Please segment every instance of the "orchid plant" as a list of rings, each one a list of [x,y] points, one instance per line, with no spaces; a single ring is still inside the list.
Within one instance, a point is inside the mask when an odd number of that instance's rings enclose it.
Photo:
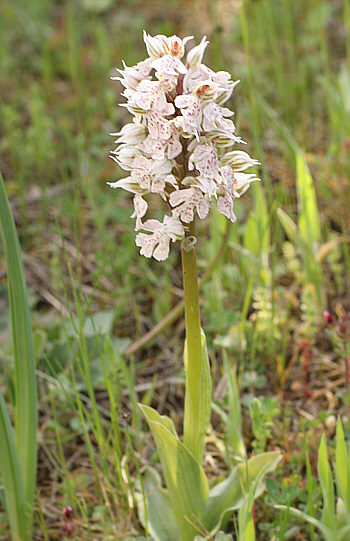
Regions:
[[[241,507],[253,481],[258,479],[254,492],[257,496],[263,489],[262,478],[265,473],[274,469],[281,458],[279,452],[266,453],[256,456],[234,468],[227,479],[210,489],[202,464],[205,447],[205,436],[210,420],[212,383],[204,333],[201,328],[196,257],[196,243],[195,220],[206,218],[212,206],[234,223],[236,219],[233,208],[235,199],[240,197],[258,177],[243,171],[260,163],[241,150],[231,150],[234,144],[243,142],[235,133],[235,126],[230,118],[234,113],[224,106],[239,81],[232,81],[229,73],[222,71],[216,73],[201,62],[208,43],[205,36],[199,45],[191,49],[183,63],[186,43],[193,37],[180,38],[160,35],[153,37],[144,33],[148,57],[131,68],[125,65],[116,78],[123,85],[126,102],[121,104],[133,115],[133,122],[125,125],[116,135],[117,149],[110,154],[120,167],[129,173],[127,177],[109,184],[114,188],[122,188],[134,194],[133,198],[136,239],[141,255],[161,261],[169,258],[170,242],[181,241],[186,330],[184,357],[186,376],[183,441],[179,438],[172,421],[148,406],[140,406],[154,437],[162,467],[166,488],[162,488],[158,473],[150,467],[144,476],[138,504],[140,520],[156,541],[192,541],[199,532],[209,532],[212,536],[226,525],[233,510]],[[159,196],[168,206],[170,214],[165,214],[163,220],[145,219],[148,208],[147,196]]]

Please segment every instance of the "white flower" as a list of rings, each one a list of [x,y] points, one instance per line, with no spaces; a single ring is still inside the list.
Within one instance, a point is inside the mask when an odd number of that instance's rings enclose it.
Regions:
[[[193,36],[189,36],[185,38],[182,40],[175,35],[171,36],[173,37],[168,38],[169,47],[169,51],[170,55],[171,55],[178,58],[182,58],[185,52],[185,46],[187,42],[193,39]]]
[[[203,101],[211,101],[216,99],[218,92],[221,88],[218,84],[209,79],[200,82],[196,84],[192,90],[192,94],[196,95],[199,98]]]
[[[155,60],[165,55],[172,56],[176,58],[182,58],[184,54],[186,42],[194,38],[192,36],[187,37],[182,40],[175,35],[169,38],[163,35],[158,35],[154,37],[150,36],[144,30],[144,41],[146,45],[147,51],[151,59]]]
[[[152,62],[152,67],[162,76],[167,79],[174,80],[174,77],[176,77],[180,74],[185,74],[187,71],[187,69],[180,59],[176,57],[170,55],[166,55],[157,59]]]
[[[179,140],[181,130],[176,127],[173,122],[170,122],[170,136],[167,138],[158,139],[151,136],[151,132],[148,136],[139,147],[143,150],[155,160],[161,160],[165,158],[165,154],[168,159],[171,160],[177,157],[182,151],[182,146]],[[155,135],[159,136],[158,131]]]
[[[200,70],[203,76],[211,79],[214,83],[218,84],[221,89],[217,96],[216,101],[218,104],[222,104],[230,98],[235,87],[240,81],[232,81],[231,76],[228,72],[224,71],[220,71],[216,73],[208,67],[202,64],[201,63]]]
[[[217,207],[218,211],[224,215],[232,221],[236,221],[236,217],[233,211],[234,198],[242,196],[249,187],[252,181],[260,180],[253,174],[249,174],[233,172],[232,168],[229,166],[223,166],[221,169],[221,175],[224,181],[224,185],[220,185],[220,189],[223,195],[218,197]]]
[[[220,128],[214,129],[206,133],[206,138],[211,141],[219,148],[225,148],[231,146],[235,143],[247,144],[240,138],[234,135],[235,127],[231,120],[225,119],[225,122],[221,124]]]
[[[135,90],[130,97],[128,105],[134,108],[138,108],[144,111],[148,111],[152,108],[159,113],[166,115],[172,115],[175,111],[174,106],[170,103],[167,102],[164,88],[161,82],[152,81],[145,79],[138,84]]]
[[[227,108],[223,108],[214,102],[209,102],[203,109],[203,128],[205,131],[209,131],[217,129],[220,129],[221,125],[224,129],[227,129],[229,125],[224,117],[232,116],[234,113]],[[233,130],[234,126],[232,122]]]
[[[112,133],[113,136],[118,136],[118,139],[114,141],[117,145],[122,143],[130,145],[134,145],[142,142],[147,136],[147,128],[143,125],[139,123],[130,123],[123,126],[121,130],[117,133]]]
[[[139,233],[136,237],[136,245],[141,248],[140,254],[149,258],[153,255],[156,260],[162,261],[168,258],[170,241],[174,242],[183,238],[184,236],[184,230],[183,226],[179,220],[165,215],[162,223],[155,219],[148,220],[142,225],[142,229],[152,234]]]
[[[140,150],[134,146],[128,145],[122,145],[118,150],[112,151],[110,157],[120,165],[123,169],[128,171],[132,170],[133,165],[135,157],[141,156]]]
[[[227,194],[223,197],[219,197],[217,201],[217,210],[233,222],[237,220],[236,216],[233,211],[233,207],[234,199],[230,194]]]
[[[132,181],[137,182],[141,189],[149,191],[153,193],[159,193],[164,192],[166,182],[170,183],[171,185],[176,186],[176,178],[171,174],[172,164],[169,160],[156,161],[150,160],[144,157],[137,157],[134,162],[131,177]]]
[[[200,175],[198,176],[190,176],[186,177],[181,183],[186,186],[197,187],[205,194],[209,197],[209,199],[216,196],[217,189],[218,185],[214,179],[206,177]]]
[[[217,204],[217,208],[220,213],[224,215],[233,222],[236,222],[236,217],[233,211],[234,198],[240,196],[235,189],[234,182],[234,175],[232,170],[229,166],[225,166],[221,168],[221,172],[222,176],[225,181],[225,184],[220,186],[220,189],[223,195],[218,197]]]
[[[236,190],[239,194],[241,196],[247,191],[250,186],[251,182],[255,181],[259,181],[261,180],[254,175],[256,174],[247,174],[238,172],[234,172],[234,185]]]
[[[158,193],[163,194],[167,182],[177,189],[177,183],[175,177],[171,174],[172,166],[172,162],[166,159],[160,161],[154,161],[138,154],[133,160],[131,172],[130,176],[119,180],[113,183],[108,183],[112,188],[116,188],[120,187],[132,193],[144,195],[148,193]]]
[[[223,180],[223,184],[227,186],[232,186],[232,191],[235,197],[239,197],[245,193],[249,187],[251,182],[261,180],[254,175],[256,174],[247,174],[239,172],[234,172],[231,166],[223,166],[220,170],[221,176]]]
[[[205,218],[209,212],[209,205],[207,200],[199,188],[192,187],[190,188],[176,191],[171,193],[169,199],[171,206],[175,207],[172,212],[174,217],[179,218],[186,223],[192,222],[194,218],[194,211],[196,210],[198,215],[201,219]]]
[[[154,37],[148,35],[144,29],[143,36],[147,51],[151,59],[154,60],[164,55],[165,54],[169,54],[169,50],[168,39],[165,35],[158,35]]]
[[[119,80],[122,84],[122,85],[128,89],[135,89],[138,84],[147,77],[138,69],[137,70],[137,66],[129,67],[123,62],[124,70],[116,69],[123,77],[111,77],[112,80]]]

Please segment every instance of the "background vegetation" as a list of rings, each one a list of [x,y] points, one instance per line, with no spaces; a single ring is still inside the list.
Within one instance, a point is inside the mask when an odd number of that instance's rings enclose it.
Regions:
[[[224,477],[235,460],[241,425],[247,454],[280,447],[285,455],[277,474],[269,479],[266,492],[255,506],[257,539],[317,539],[311,528],[273,508],[274,503],[290,505],[308,511],[304,449],[309,449],[311,471],[316,478],[317,451],[323,432],[328,438],[328,453],[332,453],[337,414],[341,414],[346,438],[350,436],[349,402],[350,274],[349,232],[350,220],[350,0],[244,0],[166,0],[162,1],[66,0],[5,0],[0,5],[0,165],[20,239],[31,308],[39,390],[39,459],[37,485],[35,539],[62,539],[70,523],[78,540],[123,539],[142,531],[133,502],[139,470],[158,459],[136,403],[151,404],[162,414],[170,415],[178,427],[183,415],[183,374],[182,357],[184,322],[181,313],[141,348],[137,341],[158,324],[182,298],[180,254],[175,248],[165,265],[140,257],[134,242],[129,195],[113,191],[105,184],[122,174],[107,155],[114,144],[109,132],[117,132],[130,116],[119,106],[121,86],[109,79],[124,60],[129,66],[147,56],[141,34],[194,35],[196,44],[206,34],[210,42],[204,61],[215,70],[225,70],[241,81],[232,100],[238,134],[248,141],[247,151],[261,162],[260,180],[234,208],[239,220],[227,230],[224,217],[215,212],[200,228],[199,271],[203,275],[220,248],[225,231],[229,238],[223,254],[201,290],[203,326],[206,330],[214,384],[212,428],[208,436],[205,469],[215,479]],[[11,340],[5,259],[0,253],[0,384],[11,412],[14,401],[14,356]],[[8,540],[8,526],[0,490],[0,539]],[[313,490],[315,513],[322,505],[321,490]],[[66,505],[73,506],[73,519],[67,522],[62,513]],[[237,392],[241,392],[242,420],[237,409]]]

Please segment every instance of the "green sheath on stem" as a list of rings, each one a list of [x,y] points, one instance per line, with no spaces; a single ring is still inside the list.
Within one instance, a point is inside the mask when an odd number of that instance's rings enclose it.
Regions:
[[[184,424],[184,444],[201,465],[204,451],[206,430],[210,421],[211,401],[211,390],[212,386],[209,362],[204,334],[201,329],[200,316],[198,279],[196,259],[195,236],[185,238],[182,244],[182,259],[185,306],[186,338],[184,356],[184,361],[186,373],[186,382]]]
[[[201,324],[200,319],[199,296],[198,280],[196,256],[196,251],[195,247],[196,241],[195,237],[190,236],[185,238],[182,244],[182,256],[183,282],[185,302],[185,318],[186,330],[187,352],[191,362],[187,369],[188,375],[192,382],[192,378],[199,383],[201,368],[202,347],[201,344]],[[192,391],[197,387],[193,384]],[[193,399],[197,398],[193,395]]]

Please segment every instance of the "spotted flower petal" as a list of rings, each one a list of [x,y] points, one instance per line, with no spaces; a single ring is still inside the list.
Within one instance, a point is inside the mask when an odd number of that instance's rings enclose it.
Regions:
[[[218,158],[217,149],[211,144],[199,144],[195,149],[193,153],[193,160],[197,169],[203,177],[214,179],[217,174],[219,169],[219,162]]]
[[[200,127],[202,119],[202,112],[201,108],[202,104],[201,100],[197,97],[192,95],[180,95],[175,98],[175,106],[179,108],[183,117],[182,128],[186,131],[192,132],[194,128],[195,129],[201,128]]]
[[[148,206],[147,202],[143,199],[141,195],[137,194],[136,194],[133,199],[134,208],[134,212],[131,216],[131,218],[136,218],[135,230],[137,231],[142,228],[142,219],[145,215],[147,211],[148,207]]]
[[[141,248],[140,254],[149,258],[153,256],[157,261],[162,261],[168,258],[170,247],[169,247],[171,239],[173,242],[184,237],[184,229],[180,221],[173,217],[165,216],[162,223],[155,219],[148,220],[142,225],[142,229],[151,234],[143,233],[139,233],[136,238],[136,245]]]
[[[180,74],[186,74],[187,69],[180,59],[176,57],[170,55],[166,55],[157,59],[152,62],[152,67],[165,78],[169,77],[177,76]]]
[[[207,200],[199,188],[192,187],[187,189],[171,192],[169,201],[172,207],[175,207],[172,212],[174,217],[179,218],[186,223],[192,222],[194,218],[194,211],[197,211],[198,216],[202,219],[207,216],[210,208]]]

